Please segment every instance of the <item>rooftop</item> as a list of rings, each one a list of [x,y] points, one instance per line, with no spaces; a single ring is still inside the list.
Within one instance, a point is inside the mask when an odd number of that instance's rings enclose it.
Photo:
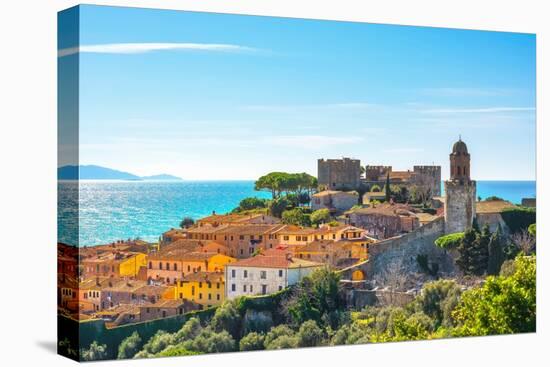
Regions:
[[[516,207],[517,206],[508,201],[500,200],[491,200],[489,201],[482,201],[476,202],[476,213],[481,214],[501,213],[504,209]]]
[[[291,257],[287,251],[283,250],[274,250],[272,251],[280,251],[280,253],[273,252],[261,253],[253,257],[241,260],[227,265],[229,267],[245,267],[268,268],[288,269],[295,268],[303,268],[324,266],[323,264],[304,260],[297,258]]]

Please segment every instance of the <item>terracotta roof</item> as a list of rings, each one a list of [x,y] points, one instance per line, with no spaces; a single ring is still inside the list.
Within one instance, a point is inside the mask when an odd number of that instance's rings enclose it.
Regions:
[[[232,235],[230,234],[239,235],[263,235],[279,229],[283,225],[277,224],[272,225],[270,224],[246,224],[248,225],[233,226],[227,227],[219,233],[227,234]]]
[[[304,260],[288,256],[269,255],[259,254],[259,255],[249,258],[238,261],[227,265],[227,267],[246,267],[269,268],[289,268],[310,267],[314,267],[323,266],[323,264]]]
[[[149,259],[154,260],[169,260],[192,261],[202,261],[207,260],[218,253],[216,252],[208,252],[192,251],[188,251],[184,249],[170,249],[168,250],[161,250],[160,252],[149,255]]]
[[[508,201],[500,200],[492,200],[490,201],[484,201],[476,202],[476,213],[481,214],[501,213],[504,209],[516,207],[517,206]]]
[[[354,191],[348,192],[342,191],[326,190],[314,194],[311,196],[316,197],[320,197],[334,195],[345,195],[358,196],[358,193]]]
[[[233,213],[229,214],[224,214],[222,215],[214,214],[200,219],[196,222],[203,224],[207,224],[224,223],[228,224],[235,223],[245,223],[259,218],[266,219],[274,220],[278,221],[278,218],[273,217],[265,214],[238,214]]]
[[[179,300],[166,300],[162,299],[155,303],[142,306],[139,307],[142,308],[174,308],[184,306],[185,301]]]
[[[364,215],[375,214],[391,216],[405,215],[407,216],[416,215],[412,211],[411,207],[405,204],[382,203],[377,205],[373,207],[361,208],[352,210],[347,213],[352,214]]]

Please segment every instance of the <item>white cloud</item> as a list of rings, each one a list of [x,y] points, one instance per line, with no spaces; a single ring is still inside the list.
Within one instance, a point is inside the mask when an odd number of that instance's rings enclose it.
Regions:
[[[254,52],[259,50],[245,46],[229,44],[195,43],[114,43],[112,44],[84,45],[76,47],[61,49],[58,52],[58,57],[66,56],[78,53],[92,53],[115,54],[139,54],[157,51],[178,50],[191,50],[200,51],[223,52]]]
[[[430,109],[418,111],[422,113],[439,114],[444,114],[467,113],[488,113],[511,112],[516,112],[533,111],[537,110],[533,107],[489,107],[485,108],[452,108]]]

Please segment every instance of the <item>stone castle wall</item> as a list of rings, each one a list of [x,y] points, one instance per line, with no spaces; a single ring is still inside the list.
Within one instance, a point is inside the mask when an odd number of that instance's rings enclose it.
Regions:
[[[358,189],[360,185],[361,167],[360,160],[347,158],[341,159],[318,159],[318,184],[325,187],[330,190],[353,190]]]
[[[440,271],[448,273],[454,273],[455,269],[453,260],[450,254],[435,245],[434,243],[436,239],[445,234],[445,219],[441,217],[409,233],[372,244],[369,247],[369,261],[357,265],[357,267],[351,267],[342,272],[343,279],[351,279],[351,274],[356,270],[362,270],[367,279],[372,279],[379,275],[384,273],[388,266],[395,263],[399,265],[404,273],[416,273],[421,272],[417,260],[417,255],[426,255],[429,261],[438,263]]]
[[[445,217],[447,222],[446,233],[451,233],[462,232],[466,229],[471,227],[474,219],[476,215],[475,211],[476,195],[476,185],[475,181],[468,181],[464,182],[456,181],[445,181],[445,190],[446,194],[445,199]]]
[[[412,170],[420,176],[419,181],[427,183],[430,187],[433,196],[441,196],[441,166],[427,165],[429,166],[414,166]]]

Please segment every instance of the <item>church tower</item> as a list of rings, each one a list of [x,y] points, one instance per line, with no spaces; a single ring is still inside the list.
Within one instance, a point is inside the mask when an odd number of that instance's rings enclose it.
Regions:
[[[449,233],[461,232],[472,226],[475,216],[476,194],[476,182],[470,179],[470,156],[466,145],[460,138],[453,146],[450,156],[450,180],[445,181],[445,210],[446,232]]]

